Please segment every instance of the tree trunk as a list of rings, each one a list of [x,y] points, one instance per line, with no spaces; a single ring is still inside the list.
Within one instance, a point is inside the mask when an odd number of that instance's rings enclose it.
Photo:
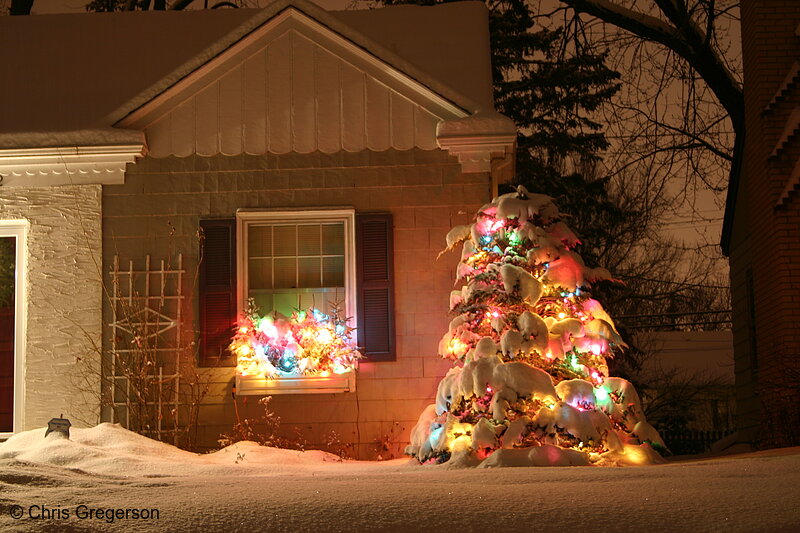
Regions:
[[[33,0],[12,0],[9,12],[10,15],[29,15],[33,5]]]

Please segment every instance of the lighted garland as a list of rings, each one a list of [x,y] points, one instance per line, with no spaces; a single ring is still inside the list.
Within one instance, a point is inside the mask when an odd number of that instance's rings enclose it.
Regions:
[[[268,378],[307,376],[325,376],[345,373],[354,369],[358,359],[362,357],[351,339],[352,329],[335,306],[330,315],[313,308],[306,311],[297,311],[289,318],[275,312],[261,316],[257,307],[250,301],[247,311],[238,322],[236,332],[228,349],[237,357],[237,372],[242,376],[252,376]]]

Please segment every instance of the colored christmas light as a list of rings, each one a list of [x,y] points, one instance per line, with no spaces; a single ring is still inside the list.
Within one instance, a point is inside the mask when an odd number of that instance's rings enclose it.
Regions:
[[[262,317],[252,302],[240,320],[229,349],[237,358],[237,371],[240,375],[257,376],[268,378],[308,375],[324,376],[344,373],[354,369],[357,361],[361,356],[351,339],[352,330],[336,310],[330,316],[316,309],[295,312],[290,318],[275,313]]]

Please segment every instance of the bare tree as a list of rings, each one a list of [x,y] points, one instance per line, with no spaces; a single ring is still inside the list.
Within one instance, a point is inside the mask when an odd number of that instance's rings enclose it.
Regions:
[[[31,11],[33,4],[34,0],[11,0],[11,5],[9,9],[9,15],[29,15]]]
[[[726,190],[728,173],[734,161],[740,159],[745,132],[743,96],[738,55],[732,41],[738,41],[738,0],[655,0],[648,2],[633,0],[558,0],[578,13],[585,13],[603,22],[602,27],[591,27],[596,44],[613,48],[617,63],[611,66],[624,73],[624,88],[611,107],[613,129],[608,136],[619,138],[618,149],[607,154],[607,165],[614,173],[633,168],[653,181],[683,176],[684,199],[693,202],[697,193],[704,188],[720,194]]]
[[[660,44],[681,57],[698,73],[713,92],[730,117],[736,134],[744,132],[744,103],[741,85],[720,49],[720,44],[716,34],[717,24],[720,18],[738,9],[738,2],[730,2],[711,0],[654,0],[654,4],[659,8],[659,17],[625,6],[621,1],[616,3],[608,0],[560,0],[565,4],[580,12],[589,14],[625,30],[642,39]],[[635,7],[635,1],[630,5]]]

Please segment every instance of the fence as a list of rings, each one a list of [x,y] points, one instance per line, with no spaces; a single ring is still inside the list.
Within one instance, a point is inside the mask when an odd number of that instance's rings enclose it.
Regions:
[[[731,434],[733,430],[725,429],[700,431],[698,430],[671,430],[665,429],[659,431],[661,436],[670,450],[674,455],[691,455],[704,453],[710,451],[711,447],[714,443]]]

